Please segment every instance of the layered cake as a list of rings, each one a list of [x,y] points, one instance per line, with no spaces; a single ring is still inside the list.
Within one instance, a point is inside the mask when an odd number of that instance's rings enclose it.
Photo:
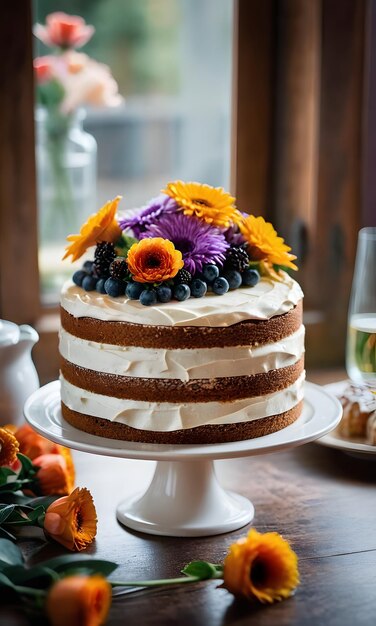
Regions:
[[[116,215],[119,197],[108,203],[82,227],[79,234],[70,236],[66,255],[75,260],[94,245],[94,261],[86,261],[62,289],[60,342],[61,364],[61,396],[63,417],[72,425],[91,434],[130,441],[179,444],[224,442],[259,437],[286,427],[299,417],[302,407],[304,375],[304,328],[302,324],[302,290],[284,269],[296,269],[290,249],[263,218],[242,214],[235,207],[235,199],[221,189],[179,181],[169,184],[162,194],[140,210],[121,218]]]

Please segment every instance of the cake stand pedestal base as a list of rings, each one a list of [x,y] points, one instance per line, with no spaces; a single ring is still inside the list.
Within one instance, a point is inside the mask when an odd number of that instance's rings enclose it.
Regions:
[[[254,516],[254,507],[248,499],[235,493],[225,491],[220,485],[216,477],[213,462],[208,460],[196,460],[192,461],[158,461],[152,481],[146,492],[132,500],[124,500],[117,508],[117,518],[119,522],[134,530],[155,535],[178,536],[184,537],[214,535],[232,531],[242,527],[250,522]]]
[[[117,508],[117,519],[126,527],[149,534],[186,537],[212,535],[233,531],[249,523],[254,515],[253,505],[243,496],[224,490],[217,481],[213,464],[213,460],[253,456],[286,450],[324,436],[338,425],[342,415],[342,408],[338,400],[322,388],[309,383],[305,383],[303,412],[293,424],[281,430],[260,438],[215,444],[170,445],[140,443],[109,439],[79,431],[63,419],[61,411],[60,386],[57,380],[34,392],[26,402],[24,410],[26,419],[37,432],[57,443],[85,452],[120,458],[157,461],[155,474],[148,488],[144,494],[123,501]]]

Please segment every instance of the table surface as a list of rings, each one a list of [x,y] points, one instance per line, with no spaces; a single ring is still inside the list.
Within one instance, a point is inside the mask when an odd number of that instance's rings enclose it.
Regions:
[[[376,462],[353,458],[339,451],[309,444],[290,451],[257,457],[215,462],[221,484],[250,498],[257,507],[253,526],[262,532],[276,530],[289,540],[299,557],[301,584],[293,598],[271,606],[253,606],[237,601],[215,581],[203,582],[185,586],[139,592],[113,600],[108,625],[113,626],[121,625],[192,626],[248,625],[269,626],[367,626],[376,623]],[[200,538],[171,538],[146,535],[125,529],[115,519],[115,508],[119,501],[145,487],[152,477],[155,463],[106,458],[74,452],[78,485],[88,487],[93,493],[99,520],[97,540],[86,552],[119,563],[116,579],[134,579],[175,577],[186,563],[197,558],[221,563],[230,543],[245,534],[247,528],[219,536]],[[29,540],[22,540],[22,547],[33,563],[63,552],[58,545],[44,542],[40,534]],[[28,620],[13,608],[0,607],[0,624],[7,626],[22,626],[28,624]]]

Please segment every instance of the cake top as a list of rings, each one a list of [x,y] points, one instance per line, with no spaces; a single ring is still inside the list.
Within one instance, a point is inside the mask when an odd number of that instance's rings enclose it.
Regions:
[[[158,197],[151,200],[146,206],[123,215],[117,215],[120,196],[108,202],[82,226],[79,234],[67,236],[69,243],[64,258],[71,256],[74,262],[94,246],[94,260],[86,260],[82,268],[73,274],[74,287],[65,287],[64,298],[77,308],[83,303],[109,311],[119,320],[121,306],[141,324],[139,317],[144,306],[159,307],[161,320],[171,319],[170,325],[198,319],[202,320],[211,319],[218,311],[218,296],[226,296],[222,311],[244,310],[244,319],[251,317],[265,319],[288,310],[302,297],[300,289],[285,271],[296,270],[295,257],[271,224],[262,218],[240,212],[235,205],[235,198],[221,188],[195,183],[178,181],[168,184]],[[262,303],[254,312],[252,303]],[[100,295],[92,294],[90,299],[85,292],[95,292]],[[147,323],[143,309],[142,323]],[[188,301],[184,307],[176,304]],[[201,303],[194,302],[203,299]]]

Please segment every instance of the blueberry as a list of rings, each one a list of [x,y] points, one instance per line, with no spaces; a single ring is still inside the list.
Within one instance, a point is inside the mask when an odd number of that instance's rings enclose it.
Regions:
[[[174,289],[174,298],[179,301],[184,301],[190,297],[191,293],[190,287],[188,285],[184,284],[178,284]]]
[[[171,288],[166,285],[162,285],[158,287],[156,291],[158,300],[159,302],[166,303],[170,301],[172,297],[172,292]]]
[[[91,273],[93,269],[94,261],[87,260],[83,265],[83,270],[88,273]]]
[[[87,291],[91,291],[95,290],[97,282],[98,279],[93,276],[87,275],[83,278],[82,283],[82,288]]]
[[[96,287],[96,291],[102,294],[104,294],[106,293],[105,286],[106,279],[105,278],[101,278],[97,280]]]
[[[207,287],[206,283],[199,279],[195,278],[192,282],[190,287],[192,296],[196,298],[200,298],[204,296],[205,295],[207,291]]]
[[[206,264],[208,265],[204,265],[202,272],[204,278],[206,282],[211,283],[213,283],[215,279],[219,277],[219,269],[216,265],[212,264]]]
[[[140,295],[145,289],[145,285],[141,283],[135,282],[129,282],[126,288],[125,292],[128,298],[132,299],[137,300],[139,299]]]
[[[142,305],[146,306],[150,306],[156,304],[157,302],[157,294],[155,290],[153,289],[144,289],[141,293],[139,298]]]
[[[222,277],[217,277],[219,278],[216,278],[212,285],[212,289],[215,294],[219,295],[223,295],[228,292],[229,288],[229,284],[226,278]]]
[[[87,272],[83,270],[79,270],[75,272],[72,277],[73,282],[78,286],[82,286],[82,282],[85,277],[87,276]]]
[[[242,283],[242,277],[240,273],[238,271],[234,270],[228,270],[224,275],[229,284],[229,289],[232,290],[237,289]]]
[[[115,279],[110,277],[106,279],[104,286],[106,292],[109,296],[114,297],[118,297],[122,295],[124,295],[125,291],[126,284],[123,280]]]
[[[243,272],[242,277],[242,283],[243,285],[252,287],[256,285],[259,281],[260,279],[260,275],[258,271],[254,269],[248,268]]]

